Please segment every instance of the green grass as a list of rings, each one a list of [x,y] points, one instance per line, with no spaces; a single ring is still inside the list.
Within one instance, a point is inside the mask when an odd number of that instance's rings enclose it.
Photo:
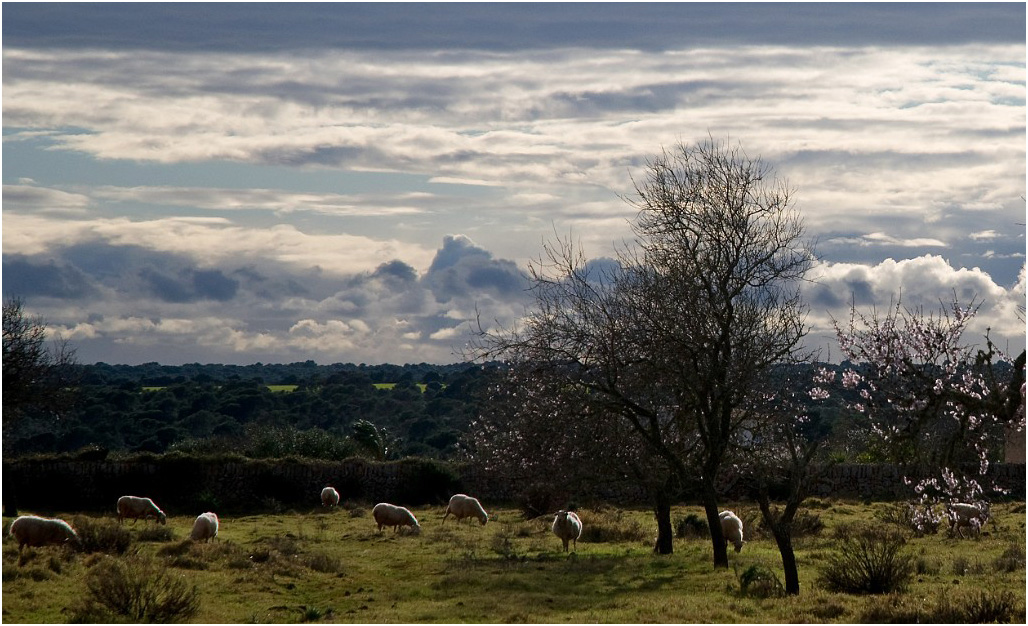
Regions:
[[[546,519],[525,520],[515,508],[490,508],[489,524],[441,522],[443,507],[414,507],[423,529],[420,534],[377,532],[367,503],[357,509],[311,510],[284,514],[222,517],[218,543],[193,545],[183,541],[195,516],[185,515],[168,518],[175,538],[162,542],[136,540],[144,524],[128,525],[134,539],[128,554],[153,555],[175,573],[200,587],[200,608],[194,623],[409,622],[676,622],[680,623],[855,622],[885,600],[825,592],[817,587],[817,565],[831,546],[831,529],[842,523],[872,519],[888,504],[821,501],[809,510],[820,514],[827,527],[821,535],[796,540],[802,589],[799,597],[764,600],[739,593],[739,575],[753,564],[765,566],[781,577],[779,554],[772,541],[756,533],[739,554],[729,551],[731,569],[713,570],[708,539],[676,539],[674,555],[653,555],[654,521],[648,510],[581,510],[584,524],[605,529],[592,535],[603,543],[579,542],[576,554],[564,554]],[[976,590],[1011,590],[1024,610],[1025,567],[1002,567],[1000,557],[1024,552],[1025,504],[999,504],[981,539],[957,540],[941,534],[909,540],[908,548],[923,564],[906,595],[888,601],[929,607],[945,594]],[[85,593],[85,574],[100,558],[55,548],[28,549],[20,564],[16,546],[5,538],[3,550],[3,621],[45,623],[70,621],[70,609]],[[745,518],[756,508],[743,502],[725,505]],[[671,518],[703,513],[699,507],[677,507]]]
[[[373,383],[374,387],[379,390],[390,390],[394,389],[397,383]],[[415,383],[415,384],[423,394],[427,388],[427,383]]]

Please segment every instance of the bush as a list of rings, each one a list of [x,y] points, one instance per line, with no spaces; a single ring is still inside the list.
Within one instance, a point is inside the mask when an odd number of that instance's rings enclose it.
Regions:
[[[517,502],[525,518],[530,519],[553,513],[562,507],[564,500],[562,496],[556,495],[561,492],[551,485],[543,483],[534,483],[527,486],[517,497]]]
[[[195,585],[188,585],[183,578],[171,575],[161,564],[149,559],[134,557],[122,560],[108,558],[98,563],[86,574],[86,583],[89,595],[84,604],[73,611],[73,616],[77,622],[106,622],[126,620],[138,623],[166,623],[187,621],[195,615],[199,608],[199,595]]]
[[[652,540],[652,532],[645,529],[638,521],[625,518],[624,511],[616,510],[612,512],[578,511],[583,527],[579,540],[589,543],[602,543]]]
[[[696,513],[691,513],[686,516],[677,518],[674,523],[675,533],[675,537],[680,539],[709,537],[709,527],[705,518],[700,518]]]
[[[81,552],[92,553],[100,552],[115,555],[125,554],[131,544],[131,535],[129,531],[113,520],[96,520],[92,518],[77,515],[72,522],[79,537]]]
[[[1018,622],[1025,622],[1025,612],[1023,607],[1019,607],[1014,594],[1009,591],[996,592],[985,590],[978,590],[965,595],[953,597],[949,594],[942,594],[930,618],[932,623],[1013,623],[1016,616]]]
[[[137,536],[137,540],[141,542],[167,542],[174,541],[175,535],[173,529],[167,526],[159,525],[153,525],[141,529]]]
[[[342,565],[339,558],[324,552],[317,551],[303,557],[303,561],[306,566],[312,570],[323,573],[338,573],[342,572]]]
[[[435,504],[447,502],[451,495],[460,490],[459,477],[452,465],[430,459],[414,458],[407,458],[396,462],[401,468],[410,467],[411,472],[400,472],[408,476],[397,487],[396,497],[398,501],[411,504]]]
[[[824,529],[826,527],[819,514],[810,513],[803,511],[798,511],[794,518],[792,525],[792,538],[811,536],[819,536]]]
[[[909,624],[924,623],[929,622],[923,600],[899,594],[893,594],[883,598],[877,598],[870,602],[859,615],[857,621],[859,623],[884,624]]]
[[[830,591],[858,594],[879,594],[903,591],[915,572],[914,558],[904,553],[906,537],[897,530],[874,525],[866,526],[850,526],[838,528],[835,537],[840,544],[836,552],[828,556],[826,565],[821,574],[821,584]]]
[[[750,565],[740,576],[739,574],[740,593],[745,596],[761,598],[781,597],[785,595],[783,585],[774,573],[768,568],[758,564]]]
[[[1013,543],[994,561],[994,568],[996,572],[1010,573],[1018,571],[1024,571],[1026,566],[1026,557],[1024,545]]]
[[[929,504],[918,502],[907,502],[892,505],[876,513],[876,518],[886,523],[892,524],[906,530],[913,531],[917,537],[931,534],[937,534],[940,526],[944,518]]]

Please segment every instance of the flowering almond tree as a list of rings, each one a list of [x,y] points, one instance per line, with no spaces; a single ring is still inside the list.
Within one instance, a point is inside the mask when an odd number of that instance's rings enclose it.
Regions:
[[[831,388],[836,375],[833,370],[809,364],[777,369],[768,379],[766,392],[748,414],[746,423],[751,436],[741,443],[737,454],[740,474],[760,509],[764,524],[770,531],[780,552],[785,580],[785,592],[791,595],[799,594],[800,586],[797,563],[792,542],[794,521],[802,503],[811,494],[811,488],[831,465],[831,456],[826,445],[831,429],[820,410],[820,402],[831,397],[826,387]]]
[[[931,506],[936,503],[968,502],[986,507],[985,492],[992,488],[986,477],[992,452],[1002,441],[1007,426],[1024,429],[1024,352],[1011,363],[987,338],[985,351],[967,343],[962,337],[981,304],[955,302],[934,313],[904,309],[898,302],[883,315],[859,313],[853,306],[848,324],[834,323],[841,350],[847,359],[857,365],[842,372],[842,387],[859,392],[859,399],[850,407],[869,416],[873,435],[892,459],[905,467],[918,499],[913,510],[913,521],[920,531],[926,531],[939,524],[940,517]]]

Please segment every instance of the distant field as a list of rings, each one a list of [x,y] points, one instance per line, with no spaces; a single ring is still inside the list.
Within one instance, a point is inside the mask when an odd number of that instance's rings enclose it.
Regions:
[[[292,392],[296,390],[299,385],[293,384],[285,384],[281,385],[265,385],[269,390],[275,392]],[[375,388],[381,390],[389,390],[395,388],[396,383],[373,383]],[[166,386],[143,386],[142,390],[151,392],[165,390]],[[416,383],[416,385],[423,393],[427,388],[427,384],[423,383]]]
[[[828,527],[819,535],[796,540],[802,589],[800,597],[763,599],[740,592],[740,576],[753,564],[769,568],[781,576],[779,555],[773,541],[752,535],[741,553],[730,552],[731,569],[713,571],[707,538],[675,539],[675,554],[662,557],[651,552],[655,524],[648,510],[580,510],[587,531],[574,554],[565,554],[549,529],[549,518],[525,520],[515,508],[490,508],[489,524],[442,522],[443,507],[414,507],[423,529],[420,534],[377,532],[367,502],[327,511],[315,506],[301,512],[223,518],[219,542],[211,544],[184,543],[194,515],[173,515],[168,524],[174,535],[170,540],[140,542],[144,523],[126,526],[134,538],[128,552],[154,559],[175,576],[199,587],[200,609],[193,623],[405,622],[697,623],[856,622],[892,605],[931,607],[946,597],[951,600],[984,590],[1014,594],[1022,612],[1015,621],[1023,622],[1025,510],[1024,503],[998,504],[982,538],[961,540],[941,534],[910,540],[905,549],[918,559],[918,576],[902,596],[866,597],[826,592],[817,585],[818,566],[833,549],[831,529],[845,522],[873,519],[890,505],[825,500],[805,510],[819,515]],[[85,573],[103,560],[99,555],[70,554],[57,548],[27,549],[22,564],[4,529],[2,618],[8,622],[37,623],[67,622],[73,617],[69,609],[86,594]],[[676,507],[672,520],[703,514],[699,507]],[[1000,565],[1002,556],[1019,553],[1020,565],[1011,571]],[[747,520],[756,512],[751,505],[736,503],[730,507]]]
[[[375,388],[381,390],[390,390],[396,387],[396,383],[374,383]],[[423,383],[415,383],[415,384],[423,394],[427,388],[427,384]]]

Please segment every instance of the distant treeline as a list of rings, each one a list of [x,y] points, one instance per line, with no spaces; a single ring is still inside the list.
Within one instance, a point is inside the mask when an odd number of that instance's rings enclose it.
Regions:
[[[446,460],[458,458],[459,442],[476,418],[491,410],[485,405],[488,387],[499,379],[500,364],[405,365],[319,364],[310,361],[286,364],[223,365],[219,364],[170,366],[151,363],[133,366],[102,363],[78,366],[73,408],[60,415],[28,413],[3,422],[3,453],[5,460],[35,454],[83,453],[87,459],[135,453],[178,452],[189,455],[235,454],[254,459],[293,457],[328,460],[361,457],[378,462],[413,457]],[[865,416],[845,408],[856,392],[844,392],[811,408],[809,427],[827,438],[838,461],[872,463],[883,460],[860,434],[869,431]],[[778,368],[774,375],[803,383],[810,365]],[[1002,433],[997,433],[995,460],[1002,459]],[[839,371],[847,365],[824,365]]]
[[[319,365],[309,361],[294,364],[214,365],[189,364],[176,367],[151,363],[135,366],[100,363],[80,366],[74,406],[64,415],[29,414],[11,423],[5,420],[3,450],[5,459],[28,454],[81,451],[138,452],[240,453],[255,459],[292,456],[335,459],[356,455],[380,460],[410,456],[453,458],[458,440],[479,411],[481,393],[494,366],[462,364],[452,365]],[[269,386],[296,385],[292,392],[273,391]],[[383,383],[392,384],[391,388],[375,388]]]

